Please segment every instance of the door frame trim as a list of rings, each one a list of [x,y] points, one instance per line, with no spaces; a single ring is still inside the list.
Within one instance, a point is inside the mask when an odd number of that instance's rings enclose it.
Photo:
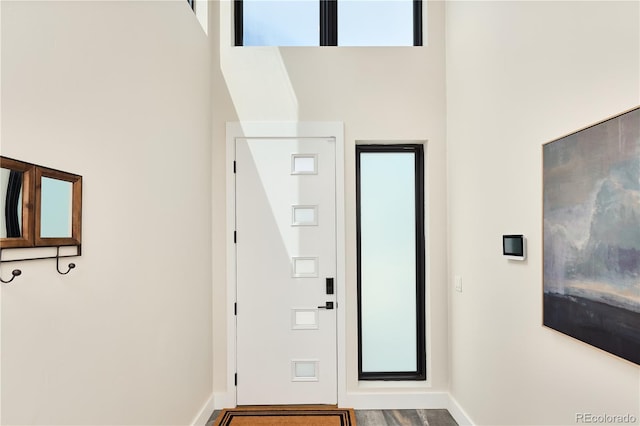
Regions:
[[[236,210],[235,195],[235,175],[234,171],[235,151],[235,142],[237,138],[288,137],[334,138],[336,145],[335,153],[336,217],[336,261],[337,339],[337,397],[339,407],[346,401],[346,303],[345,290],[346,273],[345,190],[344,135],[344,122],[226,122],[226,129],[226,264],[226,344],[227,348],[226,391],[222,402],[225,407],[236,406],[236,387],[235,383],[236,363],[236,320],[234,312],[234,304],[236,300],[236,255],[234,237]]]

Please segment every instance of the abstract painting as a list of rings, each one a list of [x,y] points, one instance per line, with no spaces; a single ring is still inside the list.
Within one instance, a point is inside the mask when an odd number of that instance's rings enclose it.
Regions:
[[[558,331],[632,362],[640,365],[640,107],[543,145],[543,259],[543,324]]]

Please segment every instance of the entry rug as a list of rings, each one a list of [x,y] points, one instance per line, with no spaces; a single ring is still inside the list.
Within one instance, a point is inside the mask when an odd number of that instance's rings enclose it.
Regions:
[[[353,409],[342,409],[330,406],[324,407],[312,406],[314,407],[303,407],[289,406],[275,407],[270,406],[266,407],[240,407],[233,409],[226,409],[221,412],[213,426],[356,426],[355,414]]]

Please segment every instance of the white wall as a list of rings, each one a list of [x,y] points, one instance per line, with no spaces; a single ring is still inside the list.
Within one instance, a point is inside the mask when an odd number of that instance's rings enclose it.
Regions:
[[[446,16],[447,70],[445,75],[445,4],[431,1],[427,7],[427,46],[419,48],[231,48],[231,1],[212,2],[209,12],[210,46],[185,1],[171,2],[2,2],[2,154],[84,175],[83,255],[70,275],[58,276],[53,261],[24,262],[22,276],[1,288],[1,424],[186,424],[204,406],[212,391],[227,392],[226,331],[225,122],[243,120],[344,121],[346,147],[348,387],[351,393],[372,392],[356,384],[355,199],[354,143],[358,140],[427,140],[429,335],[429,392],[450,392],[477,424],[574,424],[576,412],[640,415],[640,374],[637,367],[541,326],[541,144],[640,103],[639,12],[637,2],[447,2]],[[529,239],[529,260],[523,264],[507,263],[500,254],[500,234],[523,231]],[[463,276],[463,293],[450,291],[453,274]],[[519,173],[521,180],[504,180],[503,173]],[[506,169],[498,167],[501,160],[514,160]],[[12,269],[3,264],[3,278]]]
[[[23,275],[1,287],[2,365],[2,424],[190,424],[212,393],[211,225],[209,52],[207,39],[186,2],[18,2],[2,1],[2,155],[77,173],[84,176],[83,255],[73,260],[78,267],[66,276],[58,275],[53,259],[1,266],[5,279],[14,267],[21,267]]]
[[[220,9],[210,15],[210,22],[220,22],[218,43],[213,42],[214,60],[219,49],[221,75],[214,68],[215,116],[213,122],[214,144],[214,175],[219,183],[214,183],[214,229],[220,232],[214,239],[214,258],[224,259],[225,239],[222,235],[225,213],[224,185],[218,181],[224,178],[225,163],[224,126],[226,121],[343,121],[345,125],[346,226],[347,274],[346,291],[347,305],[347,370],[349,390],[355,395],[358,391],[375,392],[371,389],[359,389],[357,382],[357,342],[356,292],[355,143],[359,140],[387,140],[391,141],[426,140],[427,218],[429,263],[427,276],[429,291],[427,302],[428,319],[428,364],[429,388],[422,384],[421,392],[446,391],[448,384],[446,259],[446,204],[444,32],[444,4],[440,2],[429,3],[425,9],[428,46],[418,48],[402,48],[296,47],[286,48],[264,47],[232,48],[231,2],[219,2]],[[219,344],[226,341],[226,274],[217,267],[214,276],[214,311],[217,319],[215,327],[215,389],[220,392],[226,391],[227,364],[225,359],[227,348]]]
[[[450,277],[462,275],[463,293],[450,291],[451,393],[477,425],[527,425],[576,424],[576,413],[631,414],[640,419],[640,371],[639,367],[542,326],[542,235],[542,181],[541,144],[640,104],[640,11],[638,2],[447,2],[447,127],[450,231]],[[501,234],[524,233],[528,239],[529,257],[525,263],[509,262],[501,256]]]

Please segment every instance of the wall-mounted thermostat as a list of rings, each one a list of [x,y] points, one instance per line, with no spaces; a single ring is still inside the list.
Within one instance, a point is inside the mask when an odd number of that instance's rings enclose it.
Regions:
[[[526,238],[521,234],[519,235],[503,235],[503,255],[509,259],[518,260],[526,260]]]

